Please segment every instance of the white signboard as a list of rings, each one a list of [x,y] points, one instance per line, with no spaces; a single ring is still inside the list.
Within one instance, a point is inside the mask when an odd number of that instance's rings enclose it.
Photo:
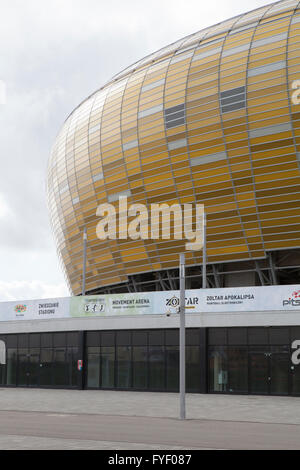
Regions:
[[[55,299],[34,300],[15,302],[8,302],[0,303],[0,321],[27,320],[59,318],[69,317],[70,303],[70,298],[59,298]]]
[[[121,315],[128,316],[140,315],[173,314],[178,313],[179,305],[179,291],[152,292],[90,296],[14,302],[8,302],[0,303],[0,321],[31,320],[83,317],[117,316]],[[203,289],[186,290],[186,313],[225,313],[283,311],[294,312],[300,311],[300,285],[289,285],[287,286],[247,287],[216,289]]]
[[[291,311],[300,310],[300,285],[290,285],[288,286],[247,287],[216,289],[194,290],[186,290],[186,313],[200,312],[211,313],[247,312],[262,311]],[[167,291],[163,292],[155,292],[154,305],[154,312],[161,313],[174,313],[179,306],[179,291]]]
[[[286,310],[291,311],[296,310],[300,310],[300,285],[289,285],[287,286],[248,287],[240,288],[212,289],[206,290],[204,298],[202,298],[202,310],[208,312],[219,312],[260,311],[269,311]]]

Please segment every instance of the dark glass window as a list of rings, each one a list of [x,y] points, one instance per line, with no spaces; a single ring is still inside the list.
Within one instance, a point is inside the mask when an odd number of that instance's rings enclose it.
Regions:
[[[131,388],[131,346],[118,346],[117,349],[117,388]]]
[[[246,87],[242,86],[240,87],[239,87],[232,89],[221,92],[221,97],[224,99],[233,96],[237,94],[240,94],[244,92]]]
[[[247,328],[228,328],[228,344],[231,345],[238,345],[247,344]]]
[[[300,327],[294,326],[290,328],[290,336],[291,336],[290,340],[292,341],[296,340],[300,340]]]
[[[164,331],[162,330],[153,330],[149,331],[149,345],[154,345],[162,346],[164,343]]]
[[[102,332],[101,335],[101,345],[104,346],[114,346],[115,342],[115,333],[113,332]]]
[[[53,349],[51,348],[43,348],[41,349],[40,360],[40,385],[43,386],[51,386],[52,384],[52,375],[53,353]]]
[[[268,346],[250,346],[249,349],[249,392],[256,394],[265,394],[269,393],[269,380],[270,372],[269,365],[270,359]]]
[[[180,125],[185,124],[185,104],[181,104],[176,106],[168,108],[164,110],[165,121],[166,129],[169,129]]]
[[[35,387],[39,385],[39,379],[40,357],[40,348],[31,348],[29,351],[28,361],[27,366],[27,385],[31,387]]]
[[[228,366],[229,386],[228,391],[232,392],[241,393],[248,391],[248,352],[246,347],[228,347],[227,353],[228,357]]]
[[[50,333],[42,333],[41,336],[41,345],[42,349],[43,347],[47,348],[52,347],[52,334]]]
[[[186,388],[188,392],[195,392],[199,391],[200,387],[200,348],[197,346],[186,346]]]
[[[67,335],[67,346],[70,347],[78,347],[78,332],[68,332]]]
[[[227,357],[227,347],[218,346],[218,347],[210,348],[209,353],[209,387],[210,391],[215,392],[226,392],[228,389],[228,380]]]
[[[177,112],[182,111],[184,110],[185,106],[184,104],[180,104],[169,108],[166,108],[165,111],[164,110],[166,116],[170,115]]]
[[[65,348],[57,348],[55,349],[54,350],[54,354],[53,359],[54,357],[53,370],[53,382],[55,386],[64,386],[69,385],[68,374],[68,365],[66,359],[66,352]]]
[[[138,346],[146,346],[148,342],[148,336],[146,331],[133,331],[132,334],[132,344]]]
[[[271,327],[269,333],[269,338],[270,344],[278,345],[283,344],[289,344],[289,328],[281,327],[279,328],[275,327]]]
[[[208,344],[211,345],[226,345],[227,343],[227,339],[226,328],[211,328],[209,329],[208,340]]]
[[[165,386],[165,360],[164,362],[165,357],[164,346],[149,346],[149,388],[155,390],[164,390]]]
[[[224,113],[240,109],[245,108],[246,104],[246,98],[245,87],[243,87],[245,86],[239,87],[229,90],[220,93],[221,101],[221,105],[222,113]]]
[[[6,341],[7,347],[8,348],[17,348],[17,335],[7,335]]]
[[[198,346],[200,342],[199,335],[199,329],[186,329],[186,344],[189,345],[194,345]]]
[[[167,382],[166,387],[168,391],[179,391],[179,346],[166,346],[166,364],[167,368],[166,373],[166,380]]]
[[[290,366],[291,366],[289,350],[286,346],[279,346],[275,347],[271,347],[270,366],[270,374],[271,378],[270,385],[270,392],[274,395],[288,395],[289,391],[289,378]]]
[[[29,335],[27,334],[20,334],[22,335],[18,335],[18,348],[28,348],[29,344]]]
[[[4,364],[0,364],[0,385],[4,385],[6,384],[5,369],[6,366]]]
[[[4,350],[5,356],[5,360],[3,364],[0,364],[0,385],[2,385],[6,384],[6,374],[5,374],[7,355],[7,344],[5,336],[2,336],[1,334],[0,339],[1,343],[3,342],[4,344],[5,352]],[[3,344],[2,345],[3,347]],[[1,345],[0,346],[1,348]]]
[[[225,113],[237,110],[244,108],[245,108],[245,101],[241,101],[241,102],[229,105],[223,106],[222,107],[222,113]]]
[[[179,119],[183,119],[183,110],[180,110],[180,111],[170,114],[166,115],[166,121],[169,121],[169,123],[171,119],[173,121]]]
[[[30,334],[29,337],[29,347],[32,348],[39,348],[40,346],[40,334]]]
[[[54,347],[65,347],[66,345],[66,334],[64,333],[54,333],[53,336],[53,343]]]
[[[249,328],[248,329],[248,343],[249,345],[262,344],[269,344],[268,328],[262,328],[264,327],[259,328],[253,327]]]
[[[72,387],[77,387],[78,383],[77,382],[78,375],[77,366],[78,352],[78,348],[76,347],[68,347],[67,352],[67,361],[69,372],[69,385]]]
[[[131,335],[130,331],[118,331],[116,334],[116,344],[119,345],[130,345],[131,343]]]
[[[28,380],[28,366],[29,356],[28,349],[26,348],[18,348],[18,359],[17,372],[18,370],[17,377],[17,385],[23,387],[27,386]]]
[[[86,337],[86,342],[87,346],[99,346],[100,344],[100,333],[98,332],[87,332]]]
[[[110,346],[101,347],[101,388],[114,388],[115,384],[114,373],[115,375],[115,348]]]
[[[238,94],[233,96],[229,98],[222,98],[222,103],[224,106],[227,105],[237,103],[243,100],[244,94]]]
[[[186,119],[183,118],[179,119],[173,120],[167,123],[166,124],[166,128],[168,129],[181,125],[185,124],[185,120]]]
[[[88,355],[87,360],[88,358],[87,369],[87,386],[91,388],[98,388],[100,384],[100,347],[98,346],[89,346],[87,350],[88,350]]]
[[[175,345],[179,345],[179,329],[175,329],[177,330],[166,330],[166,345],[171,345],[169,346]]]
[[[147,346],[133,346],[132,350],[133,360],[133,388],[138,389],[147,389],[147,377],[148,373],[147,360]]]
[[[16,385],[17,371],[17,349],[13,348],[8,348],[7,350],[6,363],[6,384],[9,385]]]

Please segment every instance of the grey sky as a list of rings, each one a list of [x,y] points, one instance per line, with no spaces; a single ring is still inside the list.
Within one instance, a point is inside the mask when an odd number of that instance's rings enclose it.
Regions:
[[[86,97],[127,66],[156,50],[187,35],[236,15],[264,5],[267,0],[251,0],[244,2],[237,0],[227,0],[210,2],[198,0],[125,0],[50,0],[0,0],[0,79],[6,82],[7,100],[6,105],[0,105],[0,301],[18,299],[68,295],[62,272],[58,263],[47,212],[45,190],[45,178],[47,162],[53,141],[67,115]]]

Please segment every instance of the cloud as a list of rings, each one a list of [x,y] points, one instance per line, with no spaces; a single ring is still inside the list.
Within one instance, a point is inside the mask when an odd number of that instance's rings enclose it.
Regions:
[[[3,196],[3,195],[0,194],[0,219],[6,216],[9,212],[9,208]]]
[[[20,281],[6,282],[0,281],[0,302],[9,301],[19,300],[38,299],[42,299],[62,297],[67,297],[70,295],[64,283],[53,284],[49,284],[36,280],[32,281]]]

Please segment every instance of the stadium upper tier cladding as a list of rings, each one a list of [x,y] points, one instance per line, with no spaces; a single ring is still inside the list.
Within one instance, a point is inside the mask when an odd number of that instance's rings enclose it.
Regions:
[[[292,104],[293,82],[300,79],[300,1],[284,1],[275,3],[205,29],[166,47],[129,67],[81,103],[67,118],[54,144],[48,167],[48,198],[52,224],[59,252],[73,294],[81,293],[82,265],[82,232],[86,224],[88,237],[86,291],[127,281],[129,275],[178,267],[178,255],[184,248],[185,240],[116,240],[100,241],[95,234],[98,221],[96,210],[100,203],[110,202],[116,205],[119,194],[128,195],[128,204],[137,203],[204,203],[207,215],[207,247],[208,263],[264,258],[269,250],[292,249],[300,246],[300,105]],[[187,265],[202,264],[202,252],[186,253]]]

